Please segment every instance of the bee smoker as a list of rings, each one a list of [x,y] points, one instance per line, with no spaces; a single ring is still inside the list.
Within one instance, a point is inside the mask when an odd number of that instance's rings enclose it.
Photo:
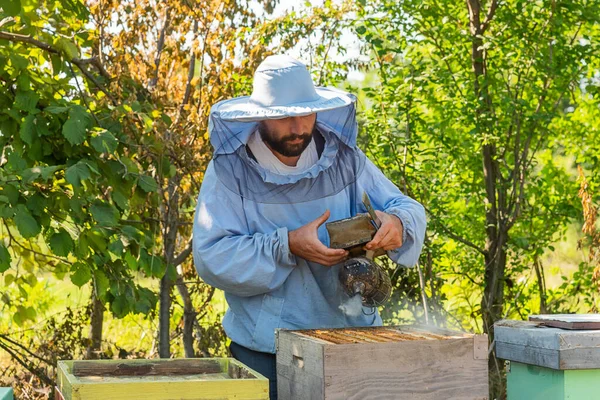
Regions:
[[[330,237],[330,248],[342,248],[348,251],[350,257],[340,269],[338,276],[344,290],[351,298],[360,294],[363,306],[374,307],[383,305],[389,298],[391,294],[391,282],[389,276],[380,265],[375,262],[375,257],[385,254],[384,250],[369,251],[362,248],[372,239],[381,224],[371,206],[368,196],[364,192],[362,200],[370,214],[359,214],[354,217],[327,223],[326,228]]]

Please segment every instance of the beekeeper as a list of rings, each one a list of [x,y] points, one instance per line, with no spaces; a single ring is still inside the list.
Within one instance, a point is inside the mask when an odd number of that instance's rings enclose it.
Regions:
[[[222,101],[212,106],[209,123],[210,140],[215,152],[205,174],[197,204],[193,230],[193,256],[198,273],[205,282],[224,291],[229,308],[223,320],[224,330],[232,342],[229,350],[235,358],[269,378],[271,398],[276,398],[275,343],[275,328],[300,329],[382,325],[378,312],[347,315],[341,306],[348,298],[341,288],[337,277],[338,265],[348,254],[344,249],[330,249],[324,222],[347,218],[366,211],[360,195],[367,192],[382,224],[372,241],[365,246],[370,250],[384,249],[392,260],[408,268],[417,262],[423,243],[426,225],[424,209],[418,202],[404,195],[357,147],[356,96],[333,88],[315,87],[306,66],[292,57],[279,55],[266,58],[255,71],[252,95]]]

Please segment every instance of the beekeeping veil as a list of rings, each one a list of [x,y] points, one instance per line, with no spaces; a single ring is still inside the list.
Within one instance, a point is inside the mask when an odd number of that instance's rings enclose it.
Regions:
[[[230,190],[246,199],[256,202],[278,204],[307,202],[335,194],[354,183],[364,166],[365,156],[356,146],[357,127],[356,114],[356,99],[353,95],[334,88],[315,87],[306,66],[292,57],[278,55],[266,58],[255,71],[252,95],[221,101],[212,107],[209,122],[210,141],[214,149],[213,158],[215,171],[220,181]],[[249,138],[257,129],[259,121],[309,115],[317,112],[316,127],[325,140],[325,145],[317,163],[308,169],[295,175],[278,174],[261,167],[245,148]]]

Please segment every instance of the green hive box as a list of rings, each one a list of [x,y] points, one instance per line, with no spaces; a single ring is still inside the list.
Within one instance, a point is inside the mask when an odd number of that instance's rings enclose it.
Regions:
[[[593,400],[600,399],[600,330],[569,330],[547,327],[536,322],[503,320],[495,324],[496,353],[499,358],[507,360],[507,400],[513,400]]]
[[[109,400],[139,399],[150,400],[183,399],[195,400],[206,399],[249,399],[269,399],[269,380],[233,358],[200,358],[196,359],[111,360],[91,361],[58,361],[57,389],[65,400]]]
[[[13,389],[11,388],[6,388],[2,387],[1,389],[0,387],[0,400],[12,400],[14,399],[13,394]]]

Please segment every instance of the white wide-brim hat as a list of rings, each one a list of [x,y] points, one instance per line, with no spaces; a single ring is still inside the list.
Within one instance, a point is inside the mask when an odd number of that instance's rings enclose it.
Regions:
[[[343,91],[333,88],[315,87],[306,65],[287,55],[274,55],[266,58],[259,66],[254,75],[252,96],[245,96],[222,101],[212,107],[211,114],[225,121],[232,121],[249,122],[270,119],[278,119],[297,116],[302,116],[347,106],[354,102],[355,97]]]

